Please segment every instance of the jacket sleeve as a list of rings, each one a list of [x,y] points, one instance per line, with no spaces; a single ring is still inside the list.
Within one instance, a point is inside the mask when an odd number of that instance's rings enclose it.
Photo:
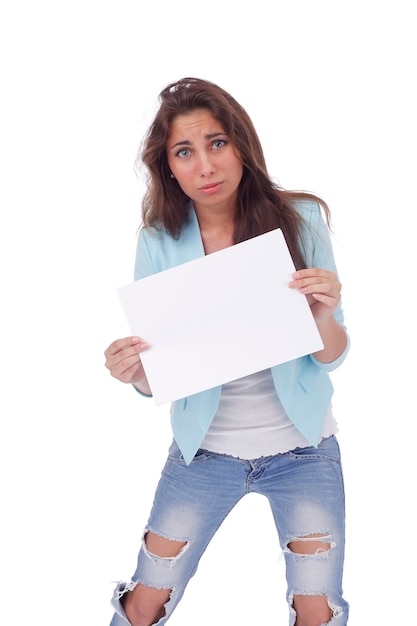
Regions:
[[[300,213],[305,220],[304,243],[304,250],[308,267],[315,267],[329,270],[334,272],[338,275],[330,236],[328,228],[323,218],[320,206],[317,202],[309,201],[300,201]],[[347,344],[345,349],[339,357],[330,363],[322,363],[310,355],[310,357],[317,367],[328,372],[332,371],[341,365],[346,357],[350,347],[350,339],[347,335]],[[338,323],[346,330],[341,300],[334,314]]]
[[[134,280],[138,280],[156,273],[156,271],[153,265],[151,251],[148,242],[146,232],[142,227],[138,234],[134,272]],[[148,398],[152,397],[152,396],[141,391],[133,385],[134,390],[143,397]]]
[[[156,273],[157,271],[154,265],[152,257],[152,244],[151,237],[157,238],[157,235],[148,234],[148,232],[143,228],[141,228],[138,234],[135,263],[134,272],[134,280],[138,280],[147,277]]]

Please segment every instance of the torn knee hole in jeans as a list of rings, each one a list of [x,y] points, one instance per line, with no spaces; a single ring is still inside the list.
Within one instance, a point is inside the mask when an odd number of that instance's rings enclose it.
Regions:
[[[178,559],[184,554],[189,545],[188,541],[183,541],[167,537],[150,530],[146,530],[143,535],[143,548],[147,557],[153,560],[165,561],[173,566]]]
[[[299,557],[303,557],[326,556],[329,552],[335,546],[335,542],[331,540],[330,534],[324,533],[316,533],[314,534],[301,535],[291,539],[287,544],[284,552],[293,554]]]
[[[298,614],[296,608],[300,608],[300,602],[302,603],[304,599],[310,598],[319,602],[323,601],[325,604],[329,612],[328,616],[323,616],[327,623],[330,623],[333,618],[338,618],[343,615],[343,611],[341,607],[334,604],[334,603],[328,595],[320,592],[307,592],[303,593],[297,592],[297,594],[290,593],[289,598],[289,604],[290,612],[294,617]]]
[[[132,615],[141,615],[152,620],[152,624],[158,624],[160,620],[166,616],[166,609],[176,588],[170,586],[156,585],[144,581],[138,580],[125,584],[121,584],[117,594],[118,599],[122,608],[125,612],[129,620],[128,611]],[[128,603],[131,599],[130,592],[134,592],[141,586],[139,599],[136,597],[128,608]],[[145,615],[139,605],[144,602],[146,607]],[[147,590],[152,595],[143,595],[143,590]],[[149,606],[151,607],[149,612]],[[146,614],[146,608],[148,613]]]

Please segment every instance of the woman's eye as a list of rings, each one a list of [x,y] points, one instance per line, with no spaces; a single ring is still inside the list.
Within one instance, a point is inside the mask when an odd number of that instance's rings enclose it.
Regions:
[[[219,149],[226,145],[227,142],[224,140],[220,140],[220,139],[213,142],[213,146],[215,149]]]
[[[186,149],[181,149],[176,153],[178,157],[184,158],[189,156],[190,154],[190,150]]]

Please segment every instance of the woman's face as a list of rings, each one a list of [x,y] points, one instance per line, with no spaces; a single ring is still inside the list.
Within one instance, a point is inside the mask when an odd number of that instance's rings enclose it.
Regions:
[[[192,199],[197,213],[208,210],[212,213],[216,211],[220,213],[229,212],[233,216],[235,211],[238,188],[243,174],[243,166],[240,154],[237,148],[232,144],[221,123],[215,119],[210,111],[205,109],[198,109],[190,113],[176,116],[171,123],[170,132],[166,147],[169,167],[171,171],[184,193]]]

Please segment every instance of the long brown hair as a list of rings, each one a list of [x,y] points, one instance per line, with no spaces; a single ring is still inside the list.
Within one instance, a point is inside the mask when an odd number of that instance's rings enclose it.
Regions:
[[[176,116],[190,113],[197,109],[207,109],[223,126],[231,141],[239,150],[243,164],[243,176],[239,187],[235,221],[234,241],[237,243],[278,228],[282,229],[296,267],[300,268],[305,266],[302,249],[302,218],[293,206],[294,200],[308,198],[318,201],[323,208],[329,224],[330,214],[327,205],[318,197],[310,193],[285,190],[272,181],[269,177],[261,144],[250,117],[242,107],[228,92],[211,82],[195,78],[184,78],[168,85],[159,95],[160,106],[144,140],[142,152],[138,155],[138,163],[142,162],[147,170],[147,188],[142,203],[142,217],[144,226],[165,229],[173,238],[178,238],[188,218],[189,200],[176,181],[171,178],[166,149],[171,123]]]

